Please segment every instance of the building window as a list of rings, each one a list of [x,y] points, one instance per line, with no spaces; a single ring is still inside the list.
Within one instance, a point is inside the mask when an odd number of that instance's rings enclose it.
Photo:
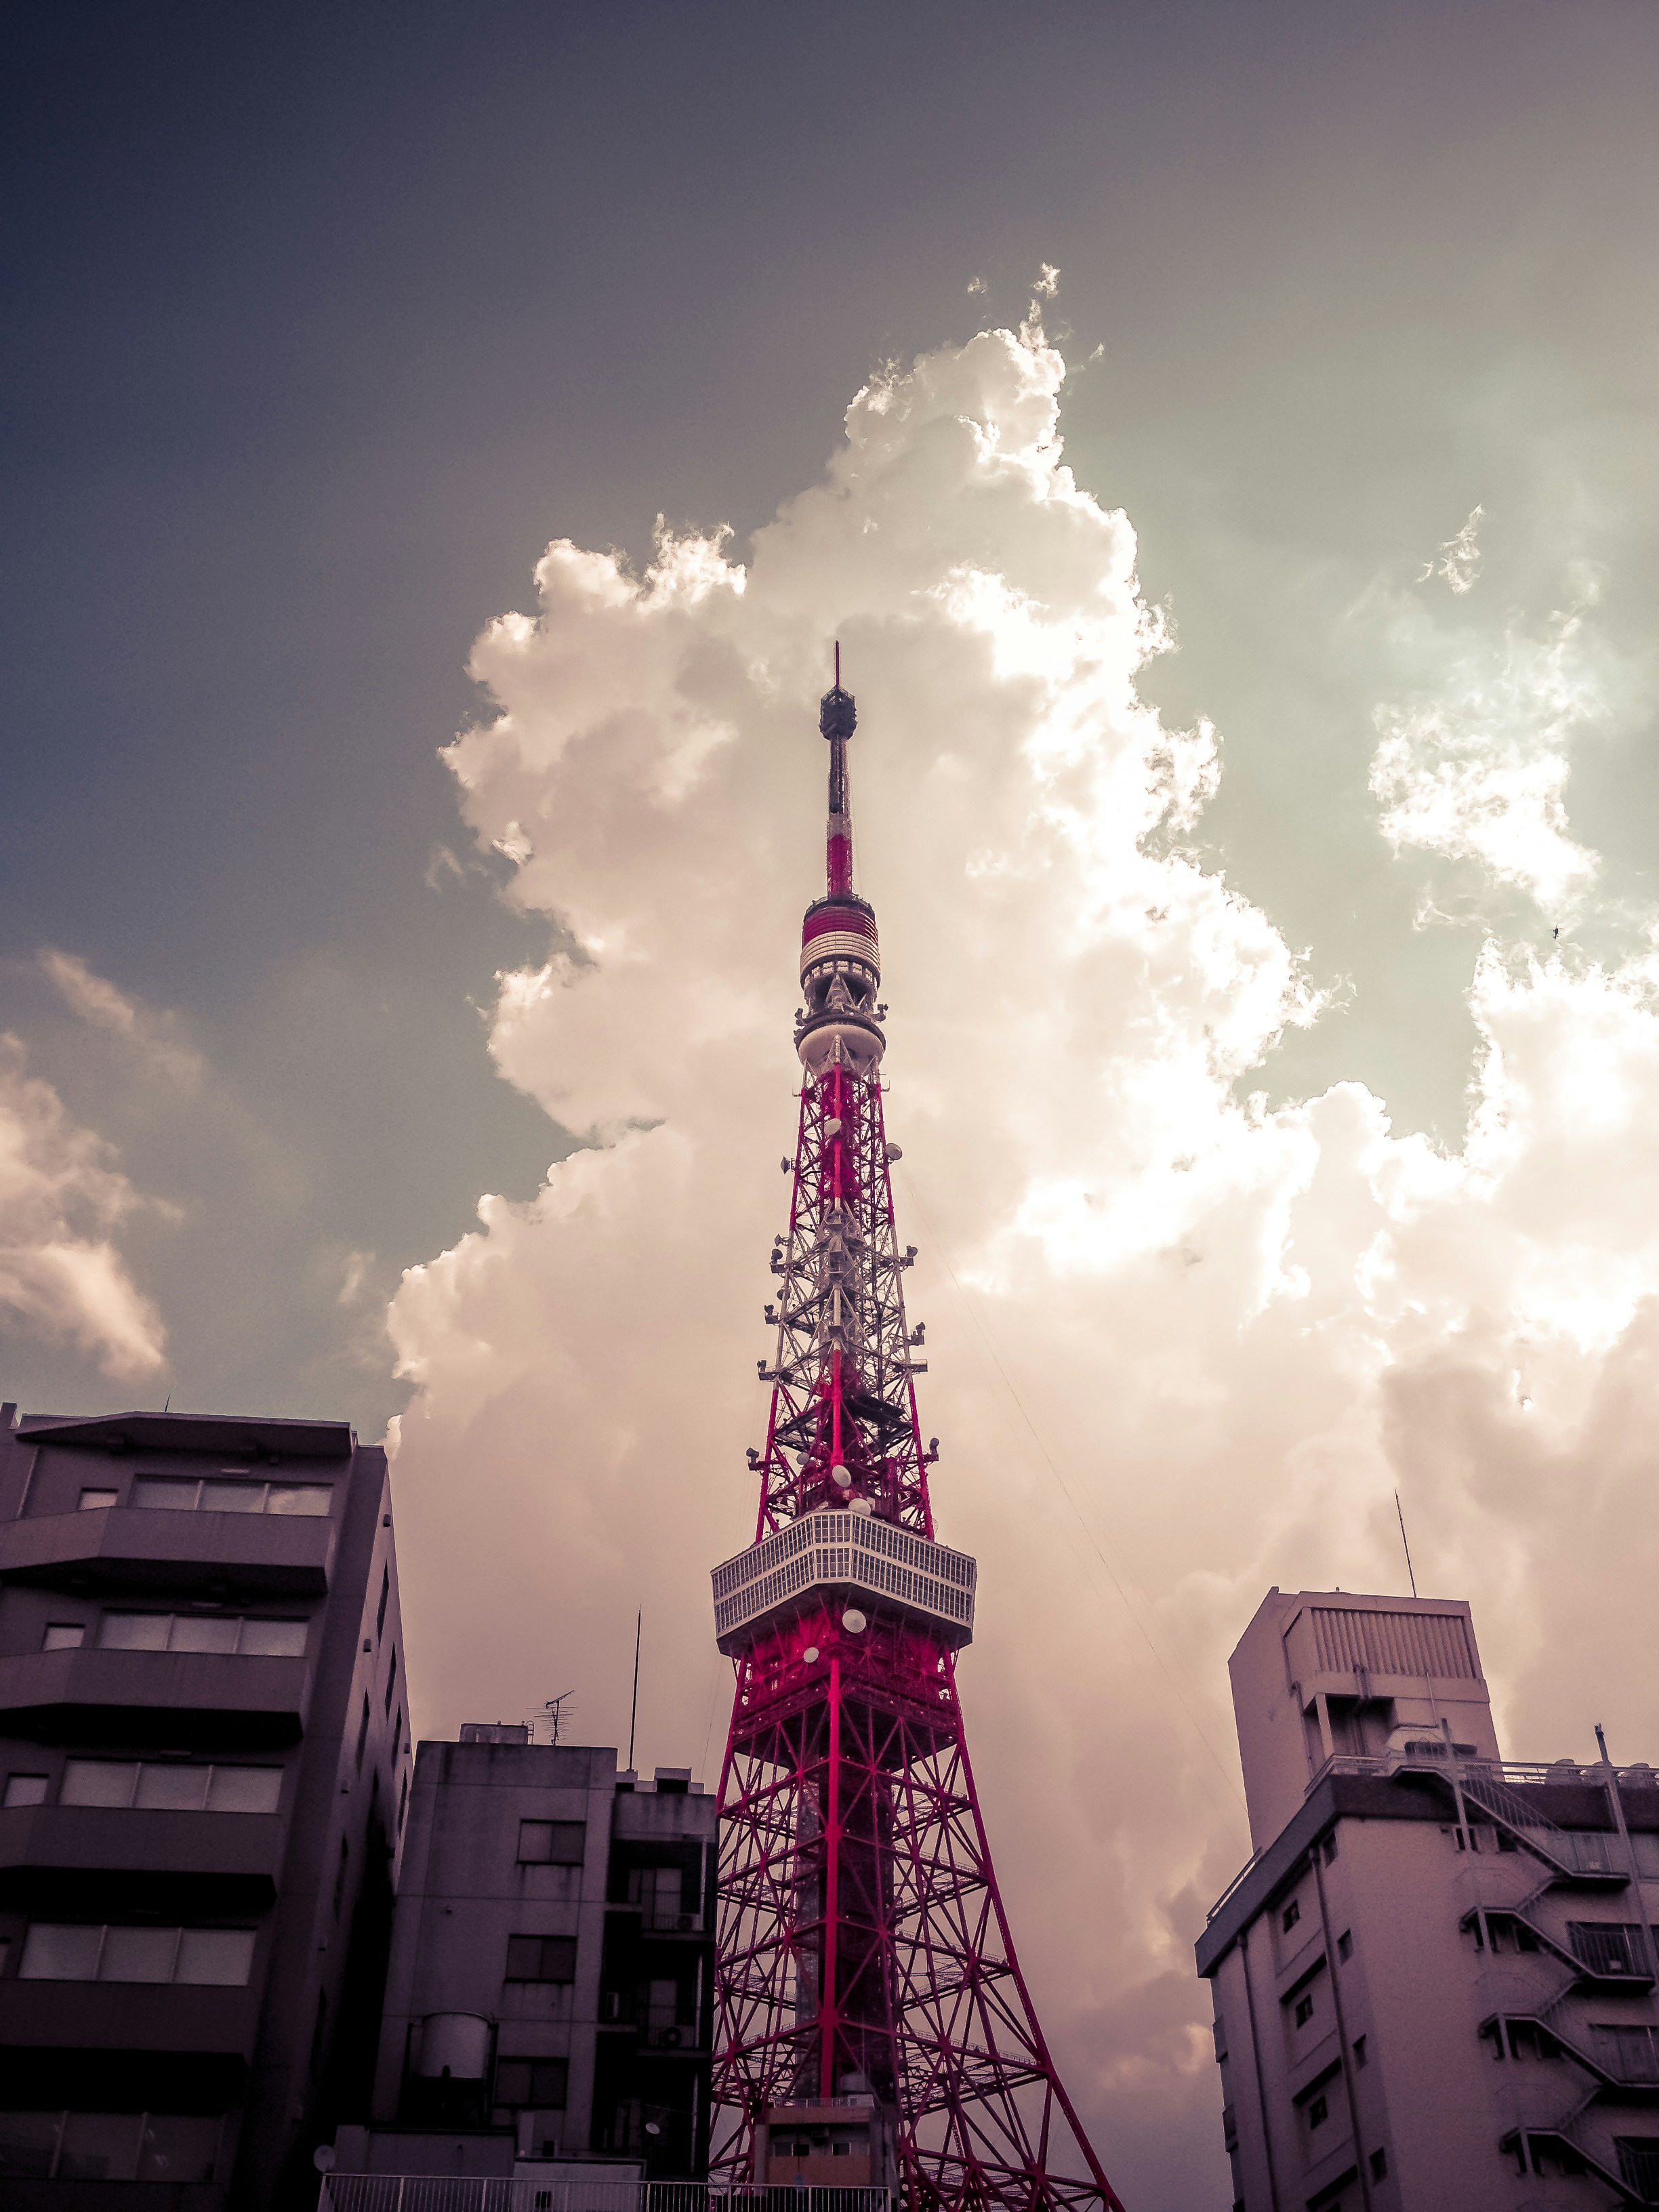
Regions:
[[[48,1778],[42,1774],[13,1772],[8,1778],[4,1789],[3,1805],[7,1808],[29,1807],[44,1803],[47,1796]]]
[[[1308,2106],[1308,2124],[1310,2130],[1316,2130],[1325,2123],[1328,2117],[1328,2104],[1326,2096],[1322,2094],[1312,2099]]]
[[[377,1644],[383,1632],[390,1592],[389,1564],[383,1567],[383,1574],[376,1614],[376,1638]]]
[[[367,1691],[363,1695],[355,1753],[355,1761],[357,1771],[361,1771],[364,1758],[367,1741],[372,1718],[370,1701]]]
[[[78,1648],[84,1644],[86,1638],[85,1624],[54,1622],[46,1624],[40,1649],[45,1651]]]
[[[1380,2181],[1387,2177],[1389,2171],[1388,2159],[1385,2149],[1380,2148],[1370,2154],[1369,2162],[1372,2179]]]
[[[1307,2024],[1313,2015],[1314,2008],[1314,1999],[1311,1994],[1307,1994],[1297,2001],[1294,2015],[1295,2024],[1298,2028]]]
[[[560,2057],[501,2057],[496,2061],[495,2099],[495,2106],[514,2108],[563,2109],[567,2101],[568,2060]]]
[[[517,1856],[519,1863],[580,1866],[585,1861],[586,1829],[583,1822],[520,1820]]]
[[[138,1475],[133,1480],[128,1503],[137,1510],[195,1510],[325,1518],[331,1513],[332,1492],[331,1486],[270,1483],[243,1480],[217,1480]]]
[[[1351,1958],[1352,1951],[1352,1938],[1351,1931],[1345,1930],[1339,1936],[1337,1948],[1340,1960],[1346,1962]]]
[[[395,1767],[400,1748],[404,1723],[404,1716],[401,1707],[396,1718],[390,1756],[392,1765]]]
[[[255,1938],[253,1929],[80,1924],[35,1922],[27,1929],[19,1970],[19,1979],[185,1984],[198,1986],[246,1986],[250,1976]]]
[[[398,1831],[401,1833],[406,1812],[409,1790],[409,1777],[406,1771],[401,1783],[398,1818]]]
[[[1338,1844],[1335,1834],[1334,1832],[1323,1838],[1322,1849],[1324,1863],[1329,1865],[1334,1862],[1338,1853]]]
[[[384,1711],[389,1717],[398,1674],[398,1653],[395,1644],[392,1650],[384,1698]]]
[[[108,1613],[103,1614],[98,1642],[104,1649],[264,1656],[304,1657],[308,1623],[302,1620],[262,1619],[210,1613]]]
[[[683,1869],[677,1865],[633,1869],[629,1875],[629,1901],[641,1905],[643,1928],[654,1930],[675,1930],[691,1928],[694,1917],[683,1910]]]
[[[1293,1899],[1284,1910],[1281,1917],[1282,1932],[1288,1933],[1299,1922],[1300,1915],[1299,1900]]]
[[[576,1958],[576,1938],[569,1936],[516,1936],[508,1937],[505,1979],[510,1982],[554,1983],[565,1984],[574,1982]]]
[[[169,2114],[0,2111],[0,2177],[70,2180],[163,2182],[186,2185],[212,2181],[221,2124],[219,2118]]]
[[[1213,2024],[1213,2033],[1215,2056],[1218,2063],[1224,2061],[1228,2056],[1228,2047],[1224,2020],[1222,2015],[1218,2014]]]
[[[1357,2068],[1364,2068],[1368,2063],[1368,2038],[1363,2034],[1355,2039],[1352,2048],[1354,2062]]]
[[[79,1492],[78,1510],[82,1511],[103,1509],[115,1504],[118,1493],[116,1489],[87,1487]]]
[[[276,1811],[281,1796],[282,1768],[72,1759],[67,1759],[58,1802],[64,1805],[100,1808],[268,1814]]]

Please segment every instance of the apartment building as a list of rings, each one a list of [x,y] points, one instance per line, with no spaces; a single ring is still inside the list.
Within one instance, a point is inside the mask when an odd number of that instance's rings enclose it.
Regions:
[[[648,1782],[618,1768],[614,1749],[532,1744],[524,1726],[468,1724],[459,1742],[422,1741],[416,1756],[372,2106],[366,2124],[342,2127],[334,2147],[337,2174],[540,2175],[606,2161],[624,2179],[687,2179],[707,2172],[712,2037],[716,1803],[681,1770],[659,1769]]]
[[[386,1458],[339,1423],[137,1413],[89,1419],[24,1415],[0,1408],[0,2198],[10,2212],[127,2204],[191,2212],[251,2212],[315,2203],[314,2147],[368,2092],[410,1767],[395,1553]]]
[[[1500,1755],[1468,1606],[1463,1602],[1273,1589],[1247,1629],[1230,1665],[1255,1856],[1211,1911],[1196,1956],[1214,1995],[1216,2047],[1236,2212],[1547,2212],[1659,2202],[1659,1787],[1648,1765],[1516,1764]]]

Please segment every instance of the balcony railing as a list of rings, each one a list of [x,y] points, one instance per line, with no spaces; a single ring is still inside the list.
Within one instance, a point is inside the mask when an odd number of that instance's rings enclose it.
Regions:
[[[333,2174],[323,2178],[318,2212],[890,2212],[890,2193],[884,2189],[863,2187],[778,2187],[721,2190],[695,2183],[635,2183],[596,2179],[592,2180]]]

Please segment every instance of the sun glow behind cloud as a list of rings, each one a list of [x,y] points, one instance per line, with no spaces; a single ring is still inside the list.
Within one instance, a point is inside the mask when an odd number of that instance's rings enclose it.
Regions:
[[[397,1436],[402,1538],[447,1728],[507,1672],[622,1679],[638,1601],[665,1657],[648,1690],[647,1757],[717,1756],[724,1673],[711,1654],[704,1570],[747,1538],[762,1395],[750,1382],[794,1112],[787,1023],[799,908],[819,886],[823,758],[813,718],[837,635],[861,718],[852,755],[860,883],[878,908],[890,1004],[888,1110],[931,1365],[923,1419],[945,1440],[935,1499],[945,1534],[981,1556],[984,1624],[963,1677],[994,1846],[1047,2020],[1120,2185],[1142,2207],[1188,2205],[1218,2185],[1215,2100],[1188,1946],[1243,1848],[1224,1705],[1224,1656],[1268,1583],[1397,1587],[1396,1482],[1436,1588],[1471,1595],[1516,1751],[1580,1750],[1596,1670],[1650,1660],[1652,1360],[1659,1331],[1659,1033],[1650,946],[1612,969],[1491,939],[1469,1000],[1480,1040],[1466,1141],[1452,1154],[1391,1131],[1385,1103],[1353,1082],[1270,1111],[1252,1071],[1322,1003],[1273,923],[1183,845],[1217,783],[1215,732],[1166,728],[1135,687],[1168,634],[1137,587],[1133,531],[1073,480],[1057,434],[1064,362],[1036,325],[884,370],[854,400],[824,480],[786,504],[738,566],[723,534],[661,533],[648,571],[559,542],[537,568],[538,611],[491,624],[472,663],[500,709],[450,750],[472,835],[515,862],[514,898],[556,929],[546,963],[501,979],[491,1044],[501,1072],[588,1141],[524,1205],[486,1197],[477,1232],[404,1279],[389,1320],[415,1398]],[[1603,711],[1581,610],[1491,660],[1402,603],[1410,696],[1380,708],[1375,784],[1395,845],[1561,907],[1594,896],[1595,858],[1571,837],[1563,799],[1572,742]],[[1440,568],[1463,611],[1477,571],[1472,518]],[[1555,1651],[1571,1634],[1584,1677],[1565,1687]]]

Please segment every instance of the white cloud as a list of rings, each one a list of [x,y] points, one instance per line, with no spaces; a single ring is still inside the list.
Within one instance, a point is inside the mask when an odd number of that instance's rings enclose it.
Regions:
[[[1608,718],[1607,695],[1581,607],[1554,617],[1542,636],[1530,636],[1513,623],[1496,644],[1475,633],[1441,642],[1443,660],[1427,685],[1407,699],[1379,706],[1374,719],[1380,739],[1370,768],[1370,788],[1383,805],[1381,829],[1396,848],[1412,847],[1474,865],[1474,883],[1521,890],[1552,917],[1571,917],[1597,874],[1597,856],[1571,838],[1565,804],[1573,743]],[[1398,611],[1396,641],[1407,654],[1426,655],[1432,634],[1415,606]]]
[[[1273,1114],[1235,1091],[1285,1026],[1319,1011],[1277,928],[1182,845],[1218,774],[1214,733],[1165,729],[1136,683],[1167,637],[1137,591],[1133,531],[1074,483],[1057,437],[1062,361],[1030,326],[980,336],[872,379],[823,481],[786,504],[739,567],[721,537],[662,533],[645,575],[561,540],[537,568],[538,611],[493,623],[472,662],[500,710],[450,750],[475,840],[517,855],[516,899],[556,927],[545,964],[502,979],[491,1046],[503,1072],[590,1141],[525,1205],[485,1198],[477,1231],[404,1280],[389,1322],[416,1396],[398,1431],[401,1541],[422,1633],[416,1682],[441,1727],[575,1683],[587,1731],[625,1730],[635,1606],[646,1607],[641,1758],[715,1767],[730,1679],[712,1651],[704,1572],[751,1528],[767,1249],[785,1204],[797,1075],[787,1040],[800,908],[821,883],[823,753],[814,717],[836,636],[861,720],[852,752],[859,873],[881,917],[902,1232],[921,1244],[913,1309],[930,1323],[924,1423],[945,1440],[935,1496],[943,1534],[981,1558],[981,1631],[962,1674],[994,1846],[1045,2017],[1120,2188],[1146,2212],[1211,2200],[1225,2179],[1189,1942],[1243,1850],[1224,1657],[1267,1584],[1402,1588],[1392,1490],[1401,1486],[1425,1586],[1471,1595],[1516,1752],[1584,1751],[1591,1692],[1635,1755],[1645,1721],[1640,1650],[1656,1567],[1649,1492],[1659,1284],[1659,967],[1574,969],[1490,947],[1470,1000],[1480,1041],[1468,1142],[1454,1155],[1391,1131],[1385,1104],[1352,1082]],[[1589,879],[1549,780],[1588,705],[1567,627],[1386,721],[1379,761],[1387,834],[1547,898]]]
[[[1437,556],[1427,563],[1417,580],[1424,583],[1437,574],[1446,581],[1455,596],[1466,595],[1478,579],[1485,558],[1478,544],[1479,526],[1484,515],[1483,506],[1477,504],[1459,532],[1439,548]]]
[[[124,1380],[154,1373],[163,1364],[164,1333],[155,1309],[136,1287],[109,1233],[140,1201],[101,1139],[71,1121],[51,1085],[26,1073],[23,1048],[18,1038],[0,1035],[0,1301],[30,1332],[73,1341],[94,1356],[105,1373]]]
[[[151,1072],[187,1091],[198,1087],[205,1068],[200,1054],[178,1037],[176,1018],[143,1005],[88,968],[82,958],[47,946],[40,954],[40,966],[72,1012],[87,1024],[115,1037],[137,1053]]]

